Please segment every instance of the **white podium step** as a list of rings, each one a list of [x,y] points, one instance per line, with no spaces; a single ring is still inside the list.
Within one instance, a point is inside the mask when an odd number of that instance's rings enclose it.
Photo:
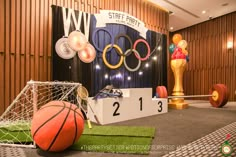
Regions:
[[[105,98],[94,100],[91,99],[93,98],[89,98],[89,102],[91,107],[95,113],[98,119],[102,125],[107,124],[124,121],[138,118],[150,116],[159,114],[166,113],[168,112],[168,108],[167,99],[165,98],[152,98],[152,89],[150,88],[132,88],[128,89],[121,89],[123,93],[123,97],[121,98]],[[96,123],[96,121],[92,112],[90,108],[88,106],[88,116],[91,121]]]

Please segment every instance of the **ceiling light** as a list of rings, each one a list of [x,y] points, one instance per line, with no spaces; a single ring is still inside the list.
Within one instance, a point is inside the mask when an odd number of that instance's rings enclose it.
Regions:
[[[207,12],[204,10],[203,9],[202,14],[205,14]]]
[[[230,4],[227,3],[225,3],[220,6],[228,6]]]
[[[143,72],[141,71],[139,71],[139,75],[143,75]]]
[[[174,12],[170,11],[169,10],[169,14],[170,16],[174,14]]]
[[[130,75],[129,77],[128,75],[127,80],[129,80],[130,82],[131,78]]]
[[[170,30],[173,30],[175,28],[171,27],[170,26]]]

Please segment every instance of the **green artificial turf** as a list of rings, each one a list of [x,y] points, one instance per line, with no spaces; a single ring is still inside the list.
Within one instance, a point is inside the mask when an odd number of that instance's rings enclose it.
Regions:
[[[85,124],[85,127],[83,133],[79,140],[73,145],[69,149],[92,152],[102,152],[121,153],[144,154],[148,154],[149,152],[151,143],[155,133],[155,128],[147,127],[122,126],[101,126],[93,125],[93,129],[89,129]],[[19,143],[32,142],[32,138],[30,134],[30,127],[28,124],[24,125],[23,123],[19,125],[13,125],[5,127],[0,127],[0,142],[4,142],[9,141]]]
[[[155,133],[155,128],[147,127],[141,127],[121,126],[99,126],[93,125],[93,129],[89,129],[86,126],[82,136],[80,137],[79,141],[74,144],[74,145],[70,147],[70,149],[77,150],[87,151],[100,152],[123,153],[142,154],[148,154],[149,152],[151,143]]]
[[[92,130],[85,126],[85,128],[83,134],[86,135],[97,135],[114,136],[118,135],[121,136],[129,136],[146,137],[154,137],[155,129],[155,128],[148,127],[144,127],[126,126],[101,126],[93,125],[93,126]]]

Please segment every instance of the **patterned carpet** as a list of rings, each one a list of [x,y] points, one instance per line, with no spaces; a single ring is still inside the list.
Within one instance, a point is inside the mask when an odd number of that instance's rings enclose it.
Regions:
[[[219,157],[224,156],[222,152],[222,145],[227,141],[229,145],[230,145],[232,149],[231,153],[228,153],[228,156],[236,156],[236,122],[233,123],[228,125],[218,130],[217,130],[212,133],[205,136],[193,142],[179,148],[177,150],[173,151],[168,154],[163,156],[164,157],[194,157]],[[228,141],[226,138],[228,134]]]
[[[24,150],[22,148],[10,147],[1,146],[0,149],[0,157],[26,157]]]

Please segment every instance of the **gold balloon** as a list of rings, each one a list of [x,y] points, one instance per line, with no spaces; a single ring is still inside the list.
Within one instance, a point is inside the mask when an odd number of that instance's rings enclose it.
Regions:
[[[172,39],[173,42],[176,46],[181,39],[182,41],[182,36],[179,34],[174,34],[174,37],[173,35]]]
[[[177,45],[179,47],[183,49],[185,49],[187,47],[187,43],[186,40],[180,40]]]
[[[94,47],[90,44],[88,43],[83,50],[82,50],[78,52],[78,57],[79,55],[80,60],[86,63],[90,63],[95,59],[96,55],[96,51]]]
[[[84,34],[78,31],[74,31],[70,33],[68,37],[68,44],[72,50],[73,49],[75,51],[79,51],[85,48],[86,45],[88,41],[87,40]]]
[[[183,54],[188,55],[188,51],[186,49],[182,49]]]

